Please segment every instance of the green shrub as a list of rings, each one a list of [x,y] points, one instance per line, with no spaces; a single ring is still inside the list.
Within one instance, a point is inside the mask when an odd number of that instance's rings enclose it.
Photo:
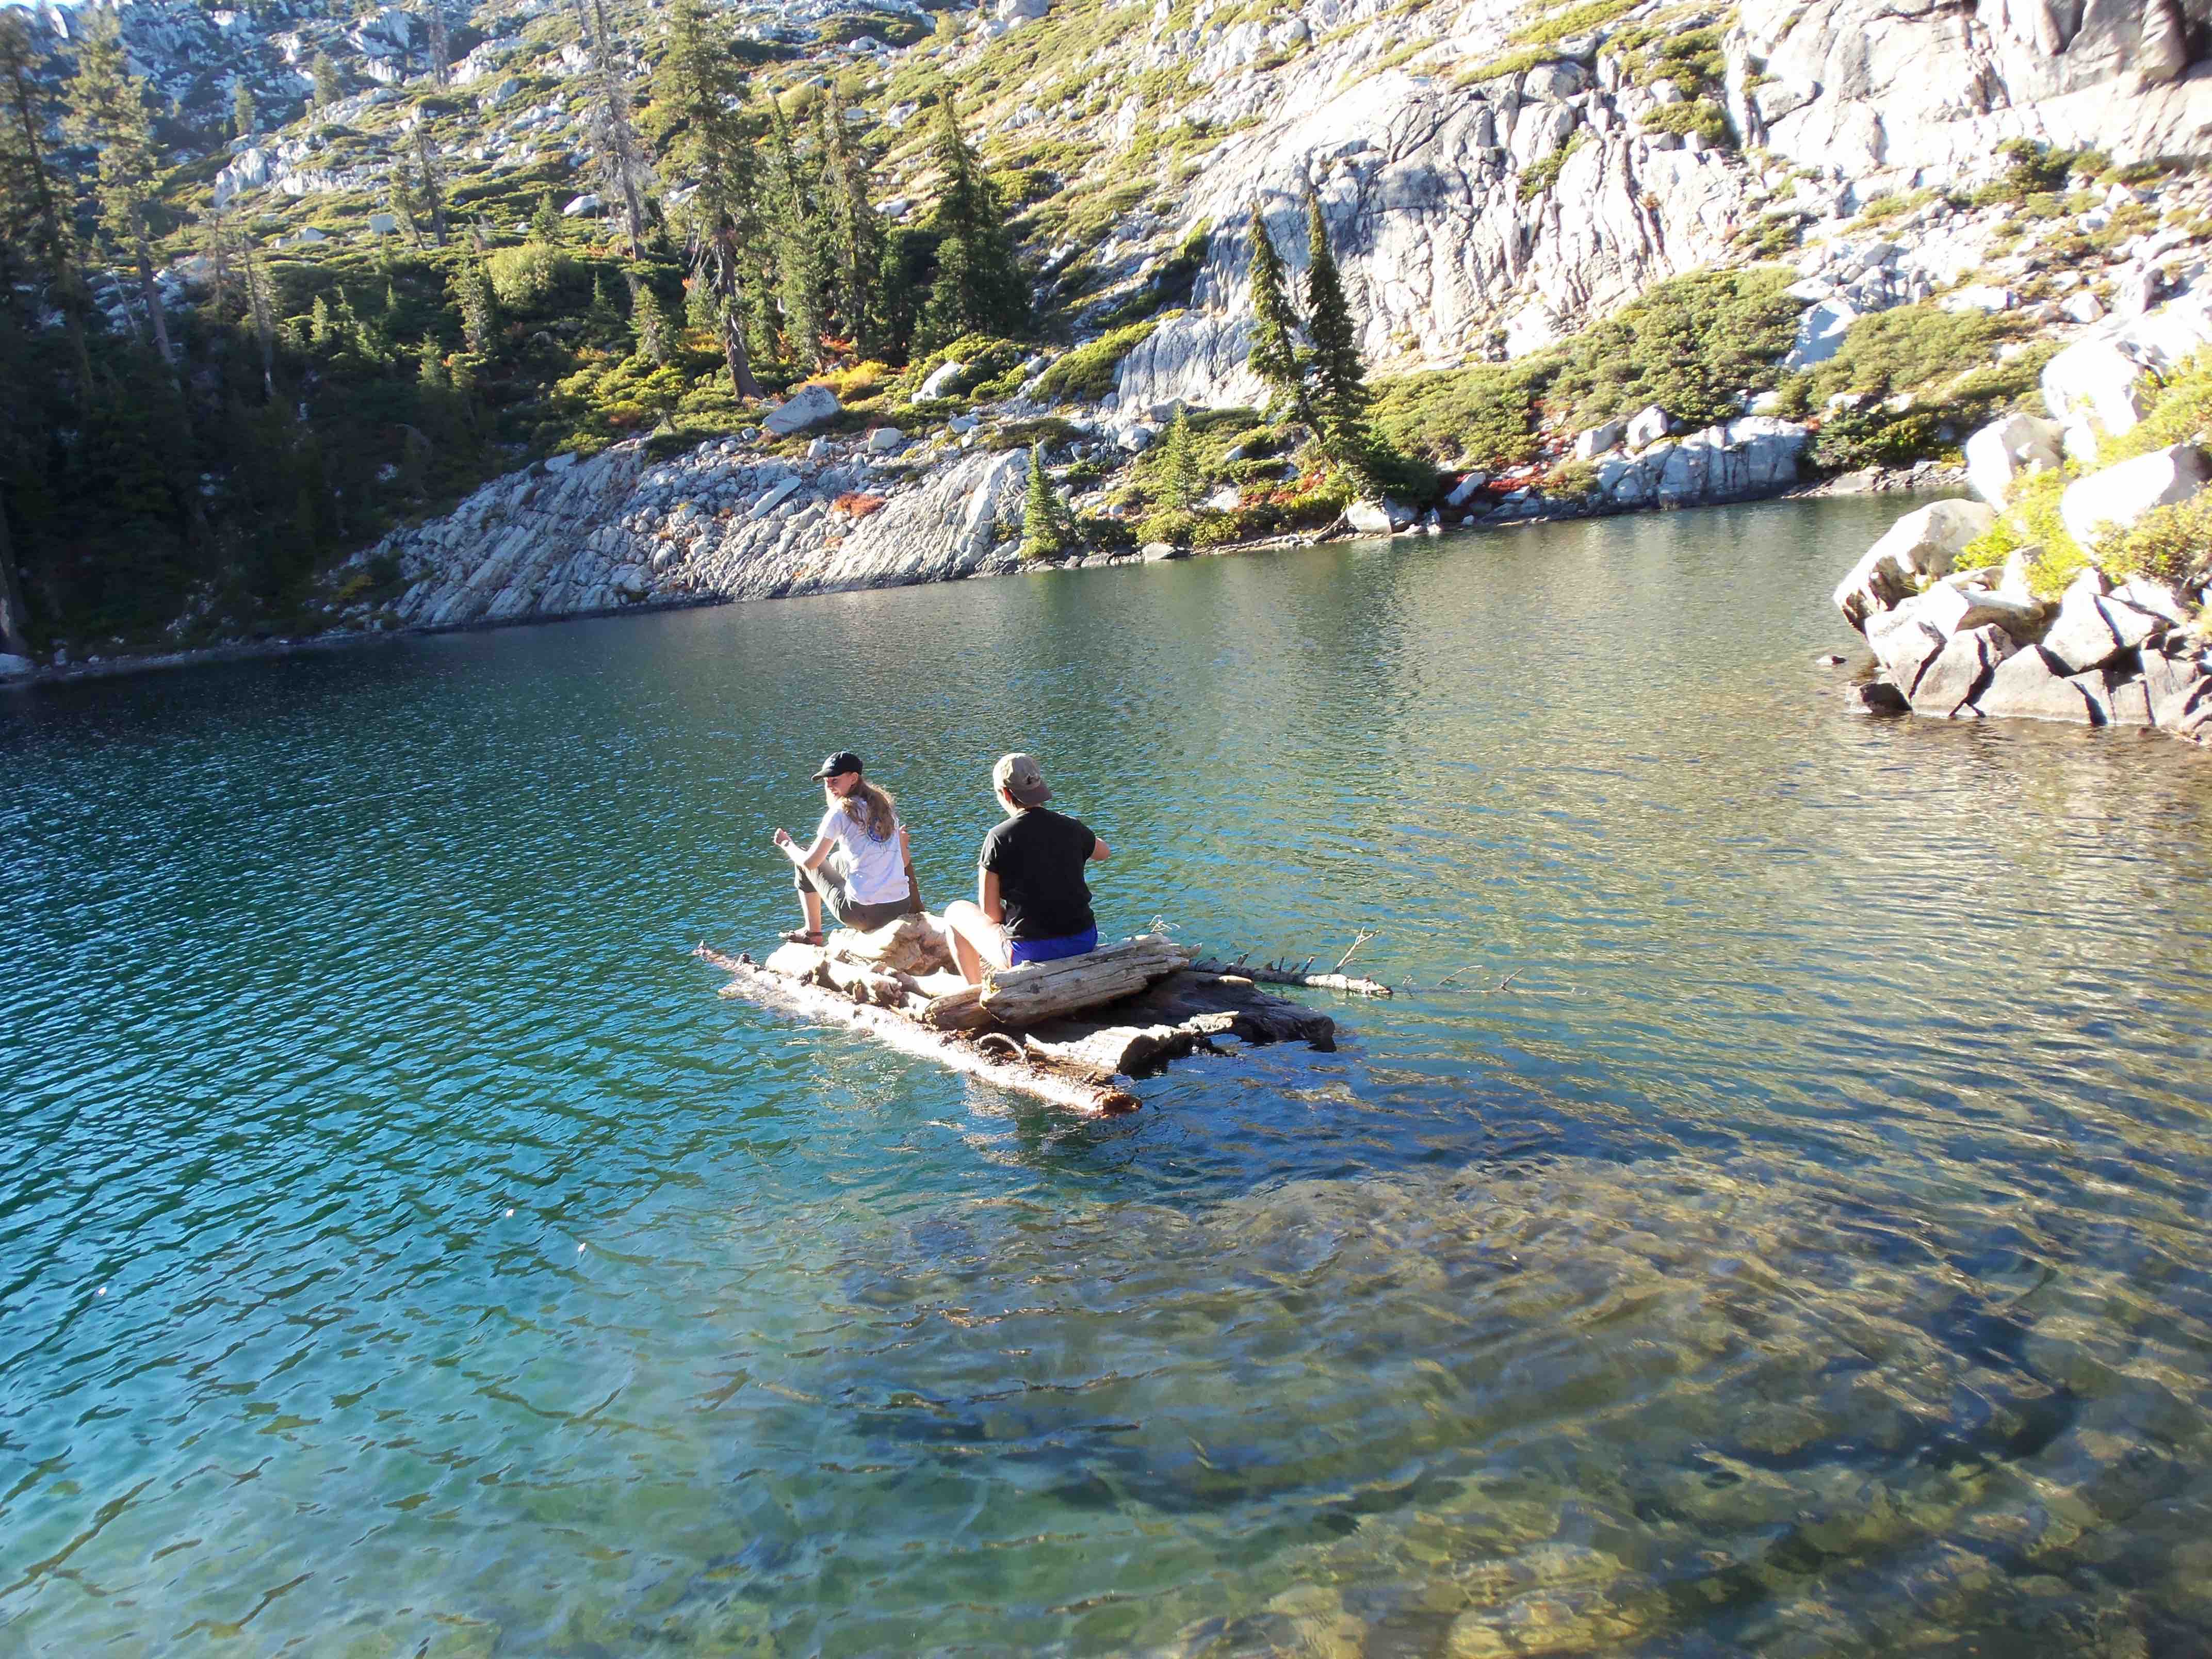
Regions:
[[[964,366],[953,386],[955,394],[983,398],[1008,395],[1022,381],[1022,365],[1033,348],[1018,342],[982,335],[963,336],[912,362],[897,382],[900,391],[909,395],[944,363],[956,361]],[[1010,378],[1015,383],[1003,391],[996,389]]]
[[[2206,491],[2187,500],[2154,507],[2126,532],[2098,543],[2097,562],[2106,572],[2118,577],[2143,573],[2188,586],[2200,580],[2212,563],[2212,491]]]
[[[1199,514],[1190,533],[1190,545],[1196,548],[1207,548],[1228,545],[1250,538],[1243,529],[1240,513],[1204,513]]]
[[[1185,510],[1164,509],[1147,514],[1135,526],[1135,536],[1139,545],[1163,542],[1179,547],[1190,547],[1199,519],[1195,514]]]
[[[1077,516],[1074,521],[1076,533],[1085,546],[1100,551],[1121,551],[1133,549],[1137,544],[1135,529],[1125,520],[1102,515],[1086,515]]]
[[[1516,46],[1543,46],[1591,33],[1635,9],[1640,0],[1584,0],[1517,29],[1509,38]]]
[[[1522,173],[1517,187],[1518,199],[1525,204],[1547,191],[1554,185],[1567,160],[1582,144],[1586,135],[1578,130],[1569,141],[1534,162]]]
[[[484,258],[485,273],[500,303],[510,311],[526,313],[535,311],[574,271],[574,262],[564,253],[541,242],[528,242],[518,246],[495,249]]]
[[[1594,463],[1570,460],[1556,465],[1544,477],[1541,486],[1544,495],[1564,500],[1581,499],[1595,492],[1598,487],[1598,471]]]
[[[1042,372],[1033,395],[1048,404],[1099,401],[1115,389],[1121,361],[1148,337],[1158,324],[1156,318],[1115,330],[1062,356]]]
[[[1704,97],[1663,107],[1646,118],[1646,125],[1683,137],[1695,131],[1708,146],[1726,147],[1733,142],[1733,133],[1721,105],[1712,99]]]
[[[2070,469],[2062,468],[2032,474],[2015,483],[2004,510],[1990,530],[1962,549],[1954,563],[1960,568],[1993,568],[2002,564],[2014,551],[2027,551],[2029,586],[2039,597],[2057,598],[2088,562],[2087,557],[2067,530],[2060,513],[2060,499],[2073,477]]]
[[[1737,228],[1729,238],[1729,248],[1759,261],[1782,258],[1793,252],[1800,244],[1803,216],[1795,212],[1769,212]]]
[[[1443,463],[1465,459],[1492,471],[1533,460],[1540,451],[1536,398],[1545,379],[1542,367],[1525,362],[1510,365],[1480,364],[1379,381],[1374,415],[1377,427],[1395,449]]]
[[[1757,266],[1749,270],[1697,272],[1656,285],[1633,304],[1544,356],[1559,364],[1547,398],[1576,427],[1588,428],[1656,404],[1692,428],[1734,416],[1740,391],[1765,389],[1777,382],[1776,363],[1794,342],[1800,306],[1787,292],[1795,274],[1784,269]]]

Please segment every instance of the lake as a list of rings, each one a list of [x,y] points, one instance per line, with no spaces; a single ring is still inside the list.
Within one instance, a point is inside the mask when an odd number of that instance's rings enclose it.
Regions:
[[[2144,1654],[2198,1650],[2212,1621],[2212,756],[2153,733],[1851,718],[1814,653],[1852,643],[1826,592],[1900,502],[1780,503],[436,637],[0,696],[7,1155],[0,1172],[0,1649],[27,1655],[1193,1654]],[[1401,994],[1333,1006],[1343,1042],[1205,1056],[1138,1085],[1139,1113],[1087,1121],[717,996],[692,944],[757,949],[798,914],[769,831],[818,817],[817,758],[849,745],[900,799],[932,905],[971,890],[994,757],[1018,746],[1115,851],[1092,882],[1109,934],[1164,922],[1215,951],[1353,958]]]

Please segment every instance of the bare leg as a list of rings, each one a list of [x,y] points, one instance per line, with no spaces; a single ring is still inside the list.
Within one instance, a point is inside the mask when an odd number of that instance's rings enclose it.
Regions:
[[[980,984],[988,968],[1006,966],[1006,956],[1003,930],[983,914],[979,906],[961,899],[948,905],[942,919],[957,967],[968,983]]]
[[[817,892],[810,885],[799,894],[806,931],[811,933],[819,933],[822,930],[821,900]]]

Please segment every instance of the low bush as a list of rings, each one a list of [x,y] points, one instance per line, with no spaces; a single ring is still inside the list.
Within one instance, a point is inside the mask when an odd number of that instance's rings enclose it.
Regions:
[[[1713,99],[1702,97],[1662,108],[1645,118],[1644,125],[1682,137],[1695,132],[1707,146],[1724,149],[1733,142],[1733,134],[1722,106]]]
[[[1584,136],[1579,130],[1569,141],[1529,165],[1522,173],[1516,188],[1519,201],[1527,203],[1549,191],[1555,184],[1567,160],[1582,144]]]
[[[1149,319],[1114,330],[1063,355],[1042,373],[1034,393],[1038,400],[1050,404],[1098,402],[1115,389],[1121,361],[1149,337],[1158,325],[1158,319]]]
[[[1373,416],[1380,430],[1396,449],[1440,462],[1464,461],[1493,471],[1534,459],[1540,448],[1536,399],[1544,379],[1540,368],[1524,363],[1507,365],[1478,364],[1458,369],[1425,373],[1379,382]]]
[[[574,264],[568,255],[542,242],[527,242],[520,246],[495,249],[483,258],[486,275],[500,303],[510,312],[533,313],[574,274]]]
[[[1128,522],[1107,515],[1079,515],[1074,521],[1075,532],[1084,545],[1095,550],[1113,552],[1133,550],[1137,544],[1136,532]]]
[[[1578,500],[1595,493],[1598,487],[1598,471],[1594,463],[1570,460],[1556,465],[1544,477],[1541,486],[1544,495],[1563,500]]]
[[[1963,570],[2001,566],[2014,551],[2026,551],[2030,586],[2041,597],[2057,598],[2088,562],[2087,557],[2066,529],[2059,510],[2061,496],[2074,476],[2069,467],[2031,474],[2014,485],[2004,511],[1989,531],[1961,550],[1954,563]]]
[[[1574,426],[1586,428],[1657,404],[1689,427],[1702,427],[1735,416],[1741,391],[1770,388],[1779,378],[1775,366],[1794,341],[1801,305],[1787,293],[1795,274],[1783,267],[1753,267],[1747,270],[1697,272],[1656,285],[1630,307],[1531,362],[1557,362],[1546,401]]]
[[[1165,543],[1179,547],[1189,547],[1198,525],[1198,515],[1191,512],[1175,509],[1163,509],[1148,514],[1136,523],[1134,532],[1138,544]]]
[[[896,384],[909,395],[946,362],[958,362],[964,367],[949,390],[956,394],[985,398],[1006,395],[1019,386],[1023,364],[1033,348],[1021,343],[985,335],[968,335],[911,362]],[[1010,377],[1015,384],[1003,392],[995,389],[999,384]]]

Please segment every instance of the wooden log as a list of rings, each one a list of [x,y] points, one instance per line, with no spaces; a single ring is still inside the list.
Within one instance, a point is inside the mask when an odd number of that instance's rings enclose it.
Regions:
[[[1238,976],[1261,983],[1284,984],[1331,990],[1373,998],[1389,998],[1394,994],[1390,986],[1369,979],[1335,972],[1308,973],[1267,965],[1257,967],[1240,963],[1228,964],[1209,959],[1194,962],[1191,966],[1200,971]]]
[[[1158,935],[1146,935],[1078,957],[988,971],[979,997],[980,1005],[1001,1024],[1018,1026],[1109,1002],[1142,989],[1146,985],[1180,970],[1188,963],[1191,951]]]
[[[779,974],[771,974],[748,959],[730,957],[702,944],[693,954],[732,975],[720,994],[745,1000],[782,1012],[853,1029],[902,1052],[930,1060],[990,1084],[1085,1115],[1103,1115],[1136,1109],[1140,1102],[1125,1090],[1051,1067],[995,1055],[964,1036],[931,1029],[891,1010],[853,1003],[839,994]]]
[[[826,948],[791,941],[779,945],[761,966],[764,971],[805,982],[820,983],[829,957]]]
[[[826,975],[830,987],[847,994],[857,1002],[864,1001],[886,1007],[900,1007],[907,991],[897,977],[861,963],[845,961],[833,957],[826,963]]]
[[[1177,1024],[1211,1015],[1232,1017],[1231,1033],[1244,1041],[1259,1044],[1300,1039],[1322,1052],[1334,1049],[1334,1022],[1328,1015],[1261,991],[1241,975],[1220,975],[1189,968],[1154,985],[1143,993],[1116,1005],[1112,1012],[1118,1022]]]

